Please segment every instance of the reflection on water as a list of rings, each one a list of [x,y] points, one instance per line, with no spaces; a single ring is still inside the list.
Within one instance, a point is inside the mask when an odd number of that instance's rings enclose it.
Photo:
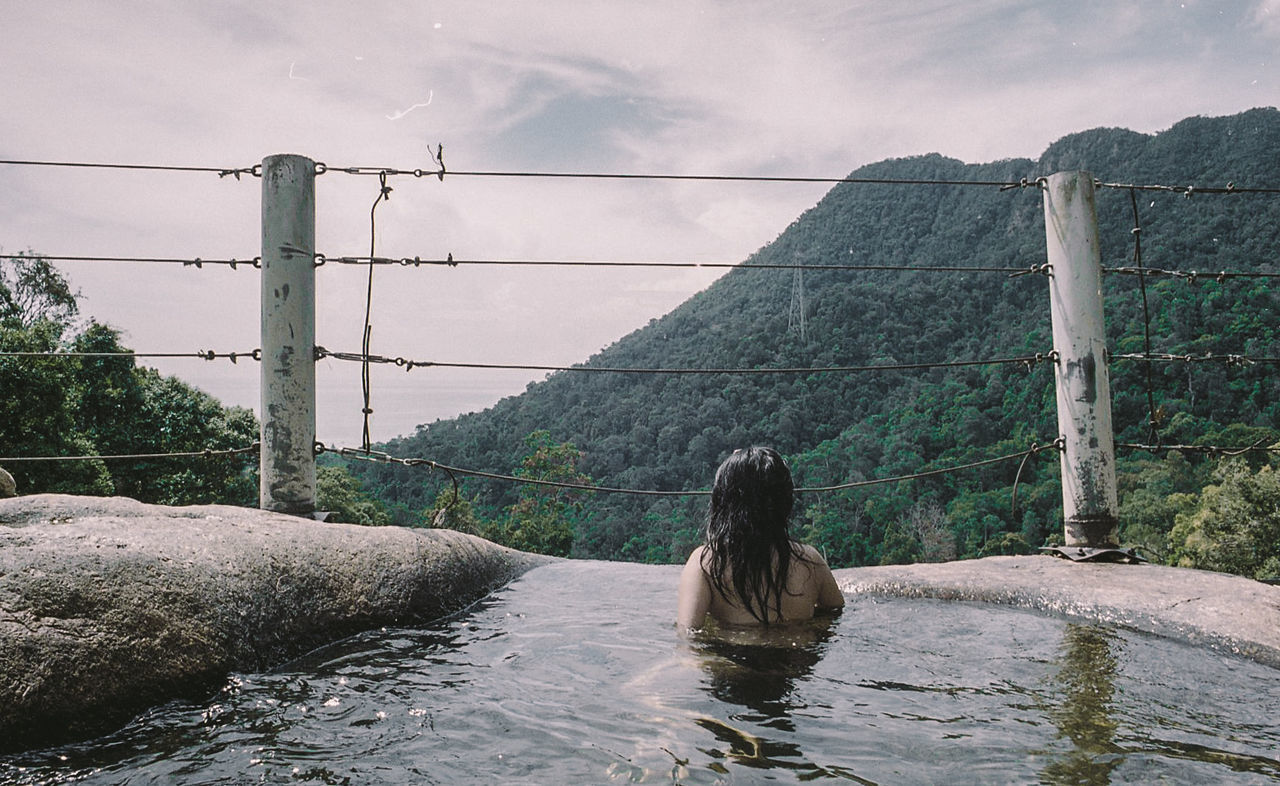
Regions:
[[[1119,724],[1111,714],[1118,660],[1111,650],[1115,637],[1106,629],[1089,625],[1067,624],[1064,632],[1058,671],[1053,675],[1061,700],[1048,709],[1048,714],[1058,729],[1060,736],[1071,740],[1072,748],[1046,766],[1042,773],[1044,782],[1058,784],[1110,784],[1112,771],[1125,759],[1122,750],[1113,742]]]
[[[707,691],[718,700],[752,710],[751,719],[770,727],[794,731],[790,716],[793,706],[790,701],[796,681],[810,676],[834,630],[833,617],[822,617],[808,622],[757,629],[717,629],[713,627],[699,633],[690,641],[708,678]]]
[[[265,674],[238,674],[209,701],[161,706],[107,739],[0,758],[1,784],[595,784],[599,783],[702,784],[832,781],[871,783],[1280,783],[1280,680],[1271,668],[1160,639],[994,607],[933,601],[852,598],[840,617],[800,626],[681,639],[674,626],[677,567],[568,562],[535,570],[463,614],[415,629],[370,631]]]
[[[796,683],[810,677],[835,629],[835,617],[825,616],[804,622],[760,628],[734,628],[711,625],[689,641],[706,676],[705,690],[728,709],[730,720],[754,724],[759,730],[770,729],[794,734],[798,730],[792,712],[807,708],[796,694]],[[736,764],[757,769],[786,769],[802,773],[809,779],[826,776],[854,777],[852,772],[838,772],[809,761],[797,741],[771,739],[714,717],[695,717],[693,723],[712,734],[722,747],[701,749],[714,759],[730,759]]]

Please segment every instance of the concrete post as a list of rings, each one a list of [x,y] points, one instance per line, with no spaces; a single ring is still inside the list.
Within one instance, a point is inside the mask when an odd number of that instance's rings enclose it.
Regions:
[[[261,407],[260,507],[264,509],[309,516],[315,509],[316,471],[314,448],[316,433],[315,398],[315,286],[314,263],[315,204],[315,163],[298,155],[274,155],[262,160],[261,334]]]
[[[1101,288],[1101,267],[1093,176],[1087,172],[1067,172],[1049,176],[1044,190],[1044,206],[1047,240],[1047,260],[1051,267],[1050,290],[1053,342],[1057,355],[1055,379],[1059,432],[1064,442],[1061,464],[1066,546],[1106,548],[1118,546],[1117,500],[1111,408]]]

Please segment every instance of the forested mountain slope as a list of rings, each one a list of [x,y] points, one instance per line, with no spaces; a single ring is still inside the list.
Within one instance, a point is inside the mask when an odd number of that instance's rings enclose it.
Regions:
[[[577,469],[604,486],[676,490],[705,488],[726,452],[750,444],[770,444],[789,456],[799,485],[814,486],[913,473],[1018,452],[1056,438],[1051,368],[1044,363],[869,372],[677,375],[562,372],[480,413],[431,424],[384,447],[393,455],[423,457],[458,467],[510,473],[529,451],[524,437],[538,429],[583,451]],[[973,165],[936,155],[878,162],[851,173],[859,179],[1031,182],[1033,187],[846,183],[838,185],[747,263],[1029,269],[1044,262],[1045,236],[1037,176],[1084,168],[1106,183],[1250,187],[1280,185],[1280,111],[1260,108],[1226,118],[1190,118],[1157,135],[1101,128],[1062,138],[1039,157]],[[1041,274],[875,270],[805,270],[806,334],[788,326],[793,270],[736,268],[673,311],[590,358],[584,366],[658,368],[813,368],[996,359],[1047,353],[1051,348],[1047,280]],[[801,534],[820,543],[837,566],[1036,547],[1061,529],[1056,455],[1044,455],[926,479],[804,495],[796,521]],[[1280,254],[1280,195],[1222,195],[1101,188],[1098,203],[1104,269],[1133,265],[1135,203],[1146,267],[1178,270],[1276,272]],[[1276,437],[1280,422],[1280,385],[1275,364],[1157,363],[1114,359],[1111,366],[1115,426],[1119,442],[1251,444]],[[1151,350],[1156,353],[1279,356],[1277,299],[1270,278],[1146,277]],[[696,538],[704,499],[592,494],[573,515],[575,555],[660,561],[682,559]],[[1174,491],[1198,492],[1212,466],[1204,457],[1122,449],[1119,455],[1126,535],[1143,543],[1162,543],[1176,513],[1161,501]],[[354,463],[368,489],[409,519],[432,507],[449,478],[422,469]],[[1145,321],[1140,277],[1112,272],[1103,278],[1111,353],[1143,352]],[[481,517],[499,517],[519,496],[512,484],[464,479],[462,489]],[[1148,365],[1157,412],[1155,434],[1149,428]]]

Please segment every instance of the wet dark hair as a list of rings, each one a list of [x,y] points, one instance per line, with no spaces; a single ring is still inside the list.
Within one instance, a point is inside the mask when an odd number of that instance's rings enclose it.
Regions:
[[[729,599],[736,597],[751,615],[763,623],[769,623],[771,609],[775,620],[782,618],[782,595],[786,588],[792,556],[802,557],[799,545],[790,538],[788,527],[794,500],[794,489],[791,474],[781,455],[770,447],[753,447],[735,451],[718,468],[712,490],[707,522],[703,566],[716,590]]]

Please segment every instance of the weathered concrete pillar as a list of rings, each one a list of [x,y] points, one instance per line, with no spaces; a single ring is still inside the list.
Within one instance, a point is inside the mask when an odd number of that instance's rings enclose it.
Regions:
[[[1056,353],[1055,379],[1059,433],[1064,442],[1061,461],[1066,546],[1102,548],[1118,546],[1117,496],[1110,397],[1101,288],[1101,267],[1093,176],[1087,172],[1064,172],[1048,177],[1044,192],[1044,209],[1047,239],[1047,261],[1051,267],[1050,290],[1053,342]]]
[[[315,211],[315,163],[304,156],[275,154],[262,161],[261,332],[261,407],[260,509],[307,515],[315,510],[316,472],[314,449],[316,434],[315,399],[315,288],[314,259]]]

